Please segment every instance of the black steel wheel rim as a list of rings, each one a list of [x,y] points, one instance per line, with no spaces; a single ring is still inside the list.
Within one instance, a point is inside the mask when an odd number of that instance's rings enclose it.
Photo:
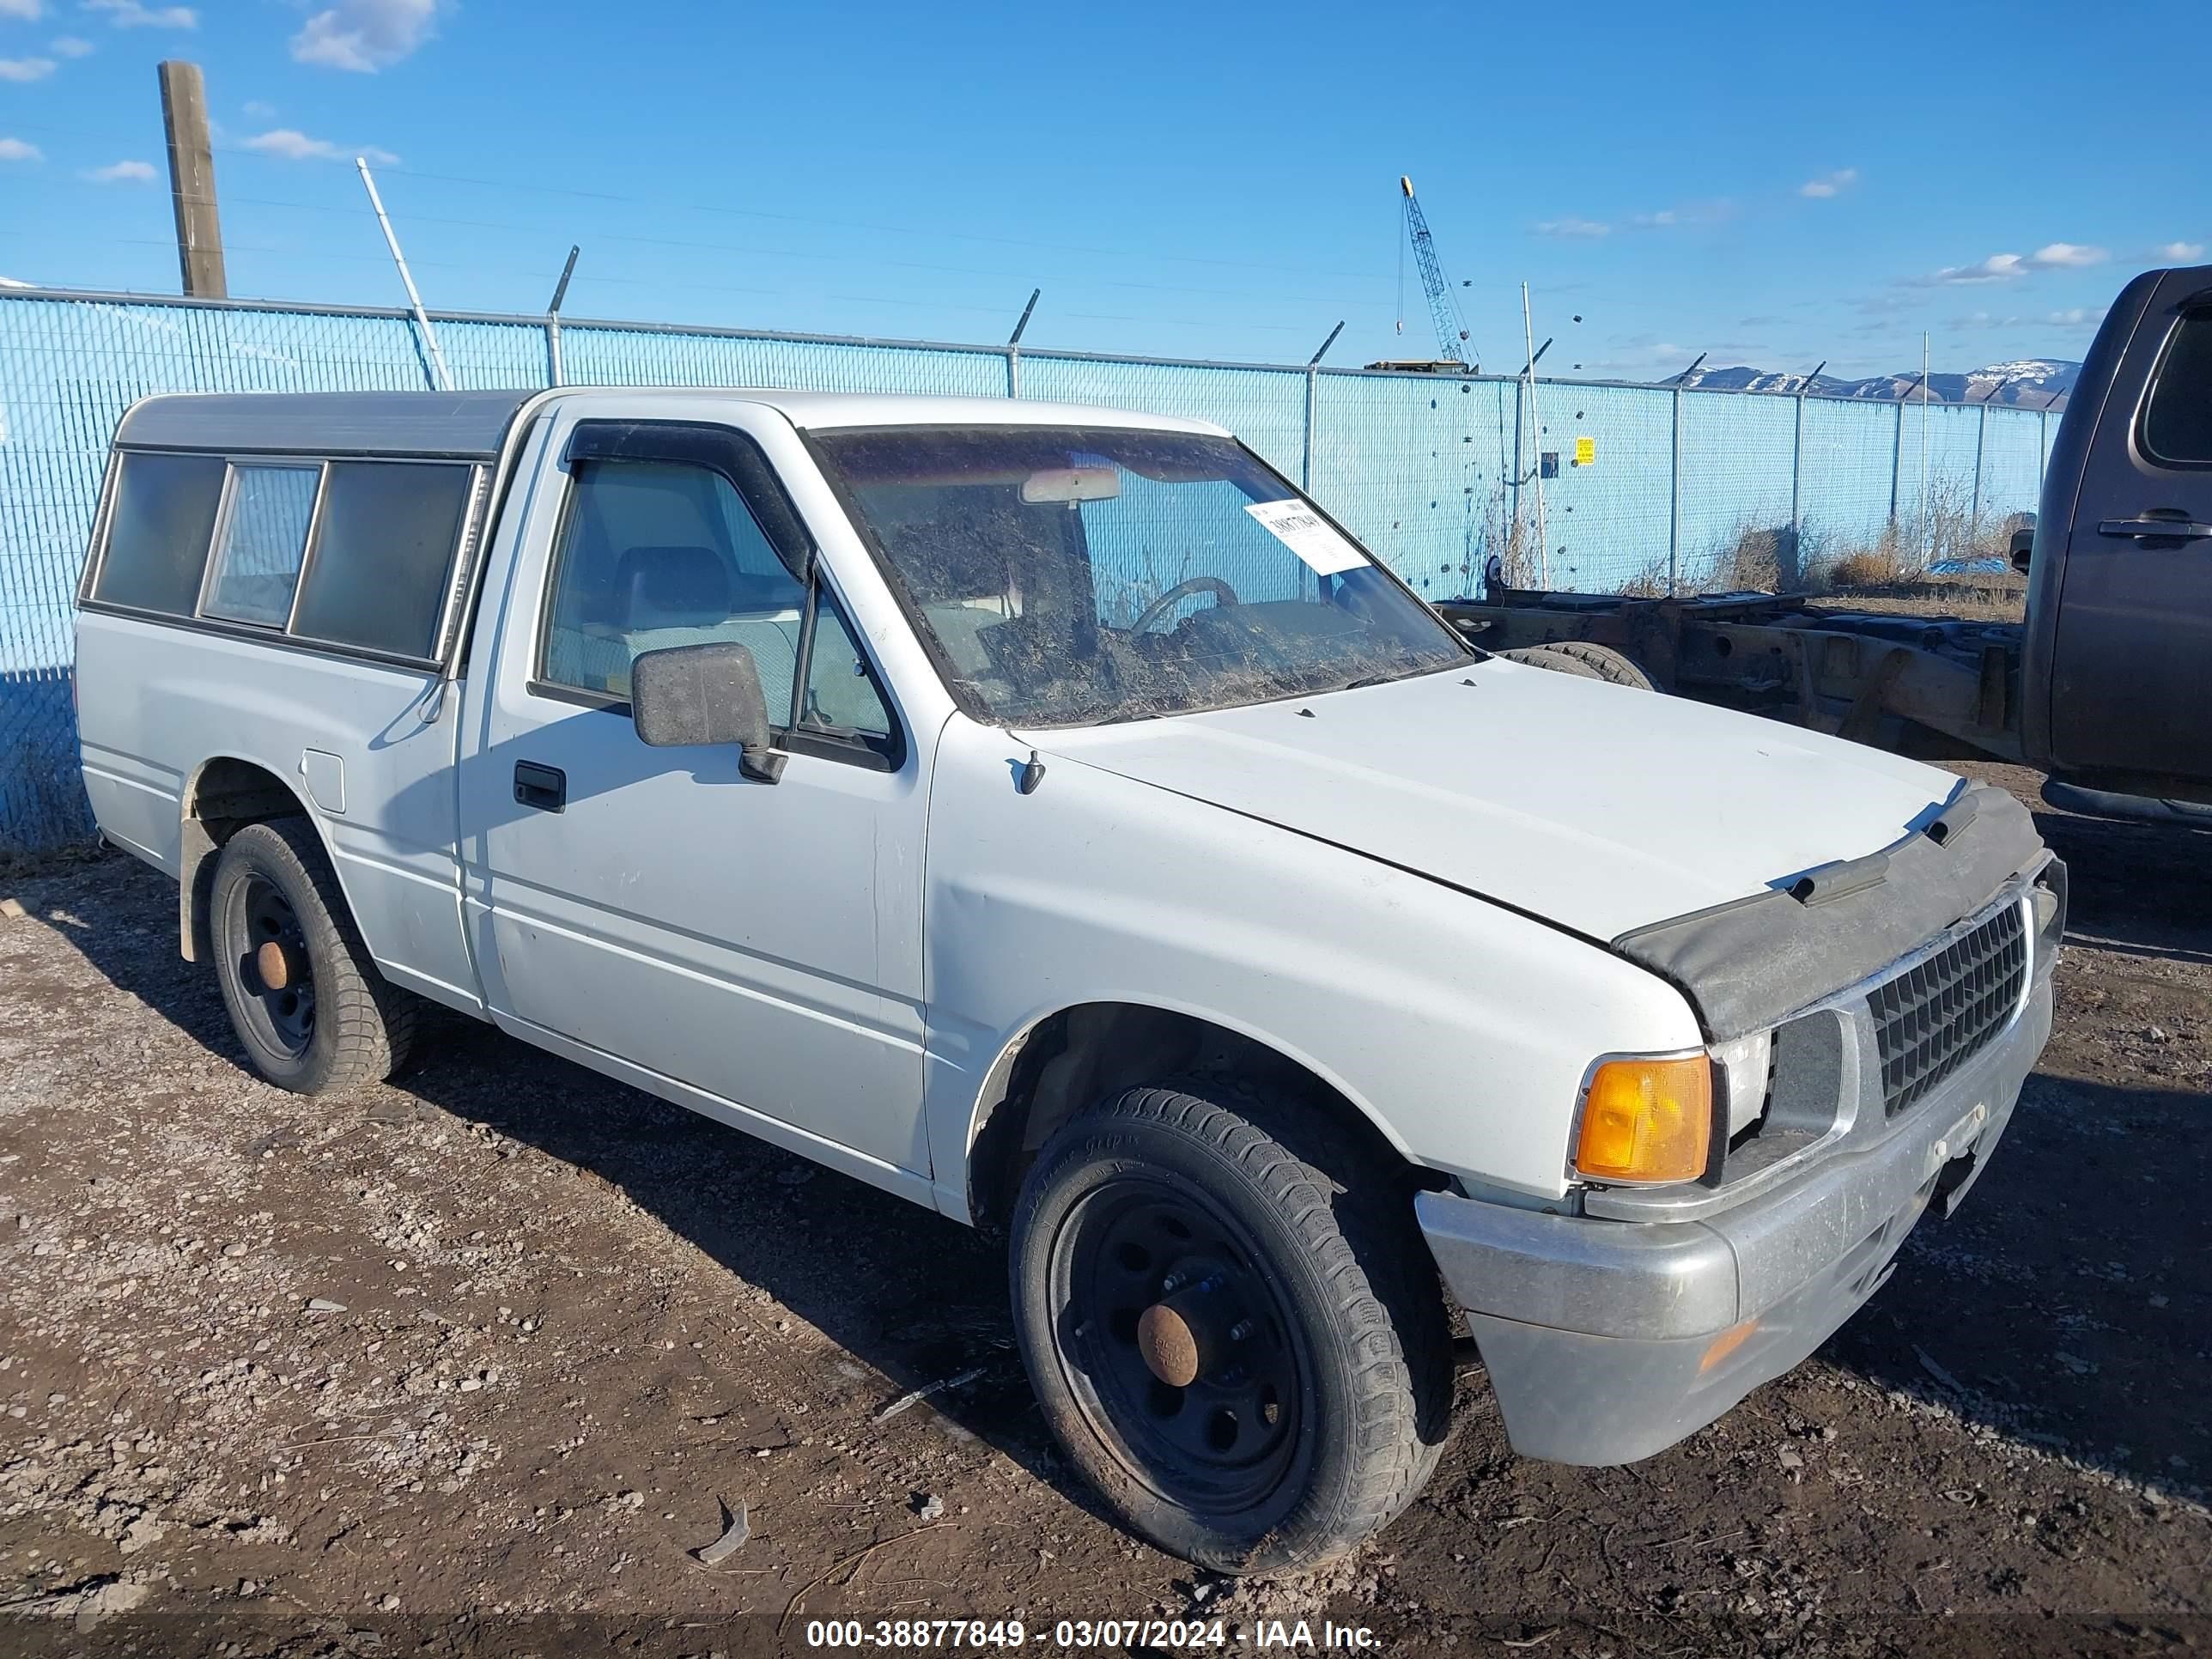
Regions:
[[[275,883],[258,874],[248,877],[235,894],[228,908],[226,949],[234,965],[243,1015],[256,1039],[289,1059],[304,1055],[314,1038],[315,988],[305,931],[289,900]],[[264,947],[274,945],[282,952],[287,969],[283,984],[272,984],[264,977],[261,963]]]
[[[1115,1176],[1085,1195],[1057,1230],[1048,1265],[1056,1348],[1064,1380],[1102,1442],[1131,1475],[1170,1500],[1204,1511],[1233,1513],[1260,1504],[1281,1485],[1304,1453],[1316,1379],[1307,1346],[1249,1231],[1193,1185],[1146,1174]],[[1197,1336],[1199,1374],[1180,1388],[1163,1379],[1147,1360],[1139,1333],[1148,1310],[1164,1304],[1177,1316],[1173,1324]]]

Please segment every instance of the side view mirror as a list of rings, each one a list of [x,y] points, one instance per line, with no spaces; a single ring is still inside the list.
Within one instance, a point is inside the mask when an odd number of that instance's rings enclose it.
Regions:
[[[645,652],[632,662],[630,703],[634,725],[641,741],[653,747],[738,745],[742,775],[757,781],[773,782],[781,777],[786,757],[769,749],[771,731],[757,666],[748,647],[732,642],[710,641]]]
[[[2010,561],[2013,568],[2024,574],[2029,571],[2035,530],[2032,525],[2014,530],[2012,534],[2009,545]]]

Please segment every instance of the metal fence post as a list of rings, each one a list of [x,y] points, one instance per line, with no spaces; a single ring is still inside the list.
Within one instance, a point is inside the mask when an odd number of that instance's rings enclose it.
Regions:
[[[1522,381],[1516,376],[1515,387],[1512,460],[1509,481],[1510,488],[1510,546],[1518,549],[1522,538],[1521,496],[1523,480],[1523,407],[1524,388]],[[1516,570],[1509,573],[1509,579],[1516,582],[1524,580],[1523,573]]]
[[[1007,397],[1018,398],[1021,395],[1020,370],[1020,349],[1018,345],[1010,343],[1005,349],[1007,360]]]
[[[1668,582],[1667,592],[1671,599],[1678,591],[1680,526],[1682,416],[1682,389],[1678,383],[1673,391],[1672,436],[1670,449],[1670,497]]]
[[[1806,393],[1802,386],[1796,400],[1792,460],[1792,494],[1790,536],[1786,559],[1778,559],[1778,585],[1785,590],[1796,581],[1802,568],[1802,459]]]
[[[1902,447],[1902,433],[1904,399],[1900,398],[1896,401],[1893,443],[1893,465],[1890,486],[1887,521],[1893,527],[1897,521]]]
[[[549,386],[556,389],[565,386],[564,371],[562,354],[560,322],[557,312],[549,312],[545,319],[549,380]]]
[[[1305,375],[1306,381],[1301,479],[1301,489],[1311,494],[1317,405],[1317,368],[1310,362],[1307,367]]]
[[[1988,416],[1988,404],[1985,398],[1981,405],[1977,437],[1977,447],[1970,508],[1969,533],[1970,541],[1978,536]]]

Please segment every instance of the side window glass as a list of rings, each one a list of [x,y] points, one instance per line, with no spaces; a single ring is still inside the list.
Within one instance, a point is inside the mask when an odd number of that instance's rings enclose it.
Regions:
[[[476,475],[471,466],[439,463],[336,462],[330,464],[313,550],[302,583],[293,629],[298,635],[418,659],[434,656],[440,642],[435,636],[451,584],[452,567]]]
[[[828,591],[820,590],[805,698],[799,721],[801,726],[883,738],[891,734],[891,721],[848,625]]]
[[[575,463],[567,514],[556,556],[540,673],[546,682],[627,700],[631,660],[646,651],[714,640],[745,645],[757,665],[772,721],[788,725],[805,596],[730,480],[709,468],[679,463],[587,459]]]
[[[2188,314],[2179,321],[2160,367],[2143,416],[2143,448],[2154,460],[2186,465],[2212,465],[2212,310]]]
[[[190,617],[198,603],[226,471],[226,463],[218,457],[128,453],[120,461],[106,545],[90,597],[96,600],[149,611]]]
[[[288,623],[321,475],[319,467],[243,465],[234,467],[230,504],[201,613],[224,619],[282,629]]]

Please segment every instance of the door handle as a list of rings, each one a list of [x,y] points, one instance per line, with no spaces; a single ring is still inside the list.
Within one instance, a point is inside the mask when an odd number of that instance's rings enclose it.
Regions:
[[[516,762],[514,776],[514,795],[516,802],[529,807],[558,813],[565,810],[566,775],[561,769],[525,761]]]
[[[2100,532],[2106,536],[2142,540],[2170,540],[2177,542],[2212,539],[2212,525],[2179,518],[2146,516],[2136,519],[2106,520],[2099,525]]]

